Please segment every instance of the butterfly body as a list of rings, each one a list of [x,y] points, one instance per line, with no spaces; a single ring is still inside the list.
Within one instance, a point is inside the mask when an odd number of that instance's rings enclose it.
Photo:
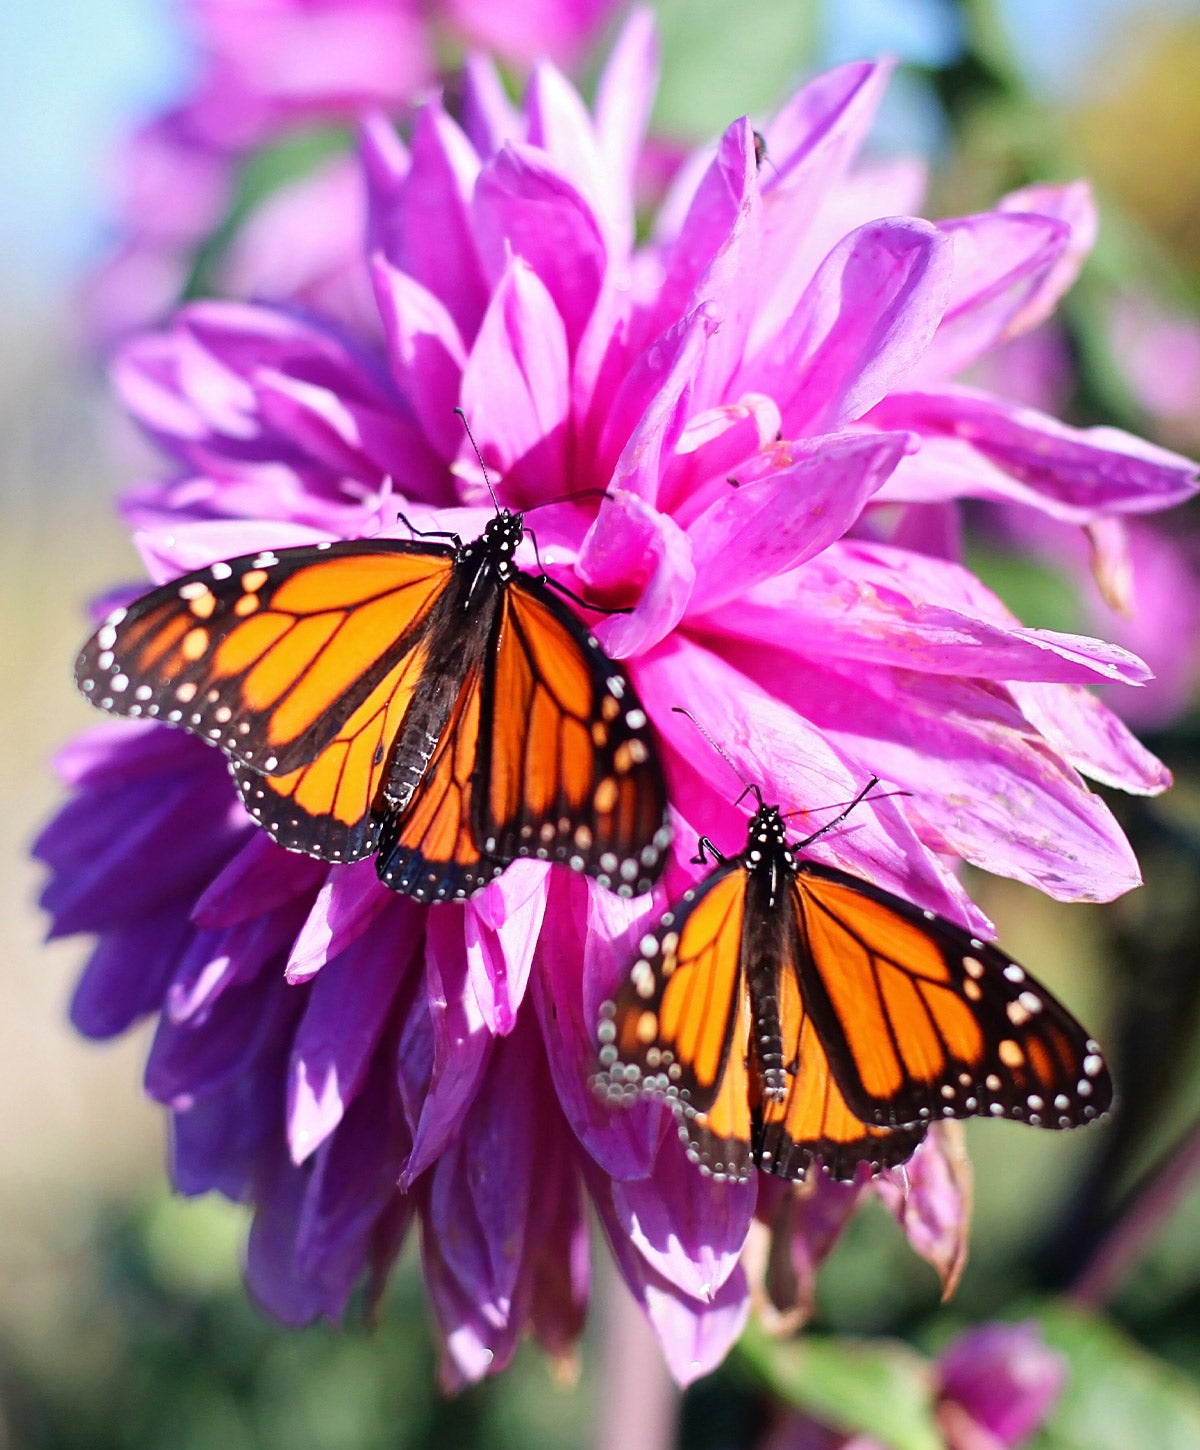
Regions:
[[[1113,1090],[1098,1047],[1070,1013],[1007,955],[954,924],[844,871],[803,857],[786,841],[786,824],[777,807],[759,804],[742,854],[725,859],[705,840],[718,865],[644,936],[627,979],[601,1010],[599,1092],[615,1104],[646,1094],[671,1104],[692,1161],[714,1176],[745,1179],[755,1167],[785,1178],[801,1178],[817,1160],[835,1178],[851,1179],[864,1162],[874,1171],[907,1160],[933,1120],[981,1115],[1009,1117],[1052,1129],[1089,1122],[1107,1110]]]
[[[283,847],[339,863],[375,854],[382,881],[421,900],[460,899],[483,887],[519,855],[566,863],[626,895],[647,890],[660,873],[669,836],[664,789],[648,719],[626,674],[547,584],[518,570],[514,557],[525,535],[521,514],[501,510],[477,539],[341,541],[241,556],[183,576],[111,615],[84,648],[76,667],[78,688],[103,709],[181,726],[226,752],[246,809]]]

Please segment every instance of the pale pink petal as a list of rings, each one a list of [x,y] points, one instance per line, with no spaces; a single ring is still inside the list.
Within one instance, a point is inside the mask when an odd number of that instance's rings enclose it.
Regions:
[[[628,16],[612,46],[596,86],[595,111],[595,132],[601,160],[598,179],[604,194],[604,212],[609,221],[614,256],[626,255],[633,244],[635,184],[639,157],[643,147],[656,88],[659,68],[658,37],[650,10],[636,7]]]
[[[1134,794],[1156,795],[1172,785],[1171,772],[1142,744],[1113,710],[1083,686],[1014,683],[1009,689],[1023,712],[1044,738],[1084,775],[1103,784]]]
[[[862,416],[908,376],[929,345],[946,305],[952,274],[951,244],[929,223],[915,219],[892,219],[866,224],[837,245],[824,261],[782,331],[747,363],[734,388],[769,392],[779,403],[786,435],[830,433]]]
[[[1099,216],[1091,186],[1086,180],[1063,184],[1038,183],[1008,194],[997,204],[1001,212],[1027,212],[1055,218],[1070,227],[1070,240],[1055,264],[1010,327],[1010,336],[1028,332],[1048,318],[1061,298],[1074,283],[1096,240],[1099,228]]]
[[[913,443],[907,434],[846,435],[823,437],[817,445],[781,445],[776,454],[798,456],[790,466],[774,466],[765,478],[741,477],[729,483],[724,495],[687,527],[698,580],[688,613],[705,616],[729,601],[736,600],[760,581],[785,572],[813,557],[843,536]],[[776,611],[776,619],[783,623],[787,615]]]
[[[499,1036],[511,1032],[524,994],[546,909],[549,867],[535,860],[514,861],[499,878],[467,903],[465,915],[465,941],[468,969],[468,983],[488,1029]]]

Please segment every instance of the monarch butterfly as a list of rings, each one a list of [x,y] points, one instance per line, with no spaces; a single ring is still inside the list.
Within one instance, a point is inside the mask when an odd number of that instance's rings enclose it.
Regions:
[[[852,1179],[862,1161],[876,1171],[908,1160],[934,1119],[990,1115],[1058,1129],[1098,1118],[1111,1104],[1112,1084],[1097,1044],[1061,1004],[1007,955],[947,920],[843,871],[796,855],[841,820],[878,783],[874,779],[839,818],[795,846],[788,844],[784,816],[752,787],[757,803],[744,852],[727,860],[703,837],[695,863],[712,854],[717,867],[643,936],[627,979],[600,1011],[598,1091],[611,1102],[624,1103],[643,1093],[664,1099],[674,1108],[690,1159],[713,1176],[744,1181],[754,1166],[785,1179],[801,1179],[817,1159],[834,1179]]]
[[[102,710],[179,725],[224,750],[245,806],[282,846],[332,862],[349,862],[377,852],[377,873],[388,886],[424,901],[463,898],[492,880],[517,856],[565,862],[625,896],[647,891],[660,874],[670,837],[662,776],[648,718],[624,669],[607,657],[583,624],[544,582],[519,572],[513,557],[524,536],[523,515],[502,509],[473,543],[385,540],[321,543],[238,557],[189,573],[112,613],[79,655],[75,681]]]

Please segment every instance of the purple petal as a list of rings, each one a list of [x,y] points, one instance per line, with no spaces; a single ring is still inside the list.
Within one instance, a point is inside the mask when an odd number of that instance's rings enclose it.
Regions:
[[[287,962],[286,979],[293,984],[309,980],[329,961],[347,949],[395,899],[379,882],[373,859],[330,869],[305,922],[296,935]]]
[[[662,1278],[692,1298],[710,1302],[737,1267],[756,1205],[755,1179],[740,1184],[717,1182],[689,1163],[676,1132],[666,1133],[650,1178],[612,1184],[612,1211],[635,1249]]]
[[[295,1037],[288,1072],[288,1141],[294,1160],[299,1163],[309,1156],[337,1127],[361,1083],[388,1023],[396,997],[411,972],[423,943],[424,909],[404,898],[393,898],[390,910],[376,916],[372,924],[326,963],[313,985]]]
[[[274,1154],[264,1155],[257,1172],[254,1190],[255,1211],[247,1246],[246,1279],[251,1296],[267,1312],[283,1324],[296,1327],[311,1323],[323,1312],[323,1292],[298,1263],[295,1252],[296,1229],[310,1173],[293,1165],[280,1145]]]
[[[74,989],[69,1011],[71,1024],[86,1037],[101,1040],[117,1036],[145,1016],[158,1010],[171,976],[194,935],[183,901],[173,900],[163,906],[105,930]]]
[[[525,991],[545,913],[548,889],[549,867],[535,860],[513,862],[499,878],[465,905],[465,939],[469,986],[489,1031],[500,1036],[512,1032]]]
[[[1095,243],[1099,227],[1099,216],[1092,190],[1087,180],[1063,184],[1038,183],[1011,193],[1001,199],[998,209],[1002,212],[1031,213],[1056,219],[1070,228],[1070,239],[1068,244],[1010,328],[1010,335],[1025,334],[1050,317],[1060,299],[1073,284]]]
[[[442,460],[453,460],[461,444],[461,424],[452,411],[459,401],[462,373],[466,363],[466,347],[449,311],[436,295],[378,255],[371,266],[375,295],[383,319],[393,378]]]
[[[793,445],[785,452],[802,455],[794,462],[759,478],[741,479],[687,527],[700,586],[692,594],[689,613],[706,615],[723,604],[739,598],[758,581],[783,573],[826,549],[852,526],[863,508],[913,444],[908,434],[828,436],[813,446]]]
[[[484,53],[476,51],[468,54],[463,65],[462,117],[464,129],[480,157],[489,157],[495,154],[508,142],[527,139],[525,118],[510,101],[505,84],[493,59]]]
[[[633,202],[638,161],[643,147],[657,85],[659,54],[657,31],[649,10],[635,9],[630,12],[612,46],[595,88],[595,132],[602,163],[598,180],[604,191],[603,211],[610,221],[610,245],[617,244],[616,255],[625,255],[632,244],[634,228]]]
[[[459,1132],[464,1115],[480,1086],[494,1041],[468,983],[464,933],[464,909],[448,906],[428,913],[426,925],[425,989],[419,992],[406,1020],[396,1060],[398,1086],[412,1136],[412,1150],[399,1182],[407,1190]]]
[[[688,539],[669,516],[662,514],[631,492],[618,488],[607,496],[585,538],[575,568],[594,598],[625,597],[630,587],[641,590],[637,602],[628,614],[613,614],[597,622],[593,632],[611,657],[623,659],[642,653],[667,636],[683,616],[694,585],[695,571]]]
[[[235,925],[252,919],[299,897],[314,895],[330,874],[328,864],[281,849],[265,831],[253,831],[244,845],[204,890],[191,910],[191,918],[196,926],[209,929]]]
[[[514,256],[524,261],[542,282],[564,324],[569,349],[573,354],[598,297],[606,265],[605,241],[595,216],[576,186],[548,162],[543,153],[526,146],[510,145],[483,168],[475,194],[474,221],[484,252],[484,265],[494,285],[504,275]]]
[[[792,437],[833,432],[862,416],[908,376],[926,350],[945,309],[953,270],[951,245],[931,224],[915,219],[891,219],[865,224],[838,244],[821,265],[785,327],[745,368],[731,389],[765,391],[778,401],[787,434]]]
[[[880,495],[882,500],[930,502],[953,497],[977,497],[1029,504],[1064,522],[1088,523],[1110,512],[1137,513],[1156,511],[1186,500],[1196,491],[1196,466],[1187,459],[1111,428],[1074,429],[1029,408],[1015,406],[970,389],[952,389],[894,394],[872,411],[871,423],[884,429],[907,428],[924,435],[920,453],[902,463]]]
[[[223,992],[242,983],[253,981],[268,962],[285,955],[305,912],[304,903],[286,906],[243,923],[210,931],[198,931],[177,966],[164,1000],[164,1015],[171,1023],[201,1025]]]
[[[569,362],[563,320],[547,290],[533,270],[519,258],[515,257],[496,286],[465,367],[462,380],[462,401],[474,437],[486,459],[502,477],[505,500],[520,508],[562,494],[566,467]]]

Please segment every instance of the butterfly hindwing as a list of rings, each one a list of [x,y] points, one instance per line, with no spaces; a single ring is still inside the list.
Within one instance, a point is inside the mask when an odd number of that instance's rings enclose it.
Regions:
[[[1051,1128],[1068,1128],[1093,1120],[1110,1107],[1113,1086],[1097,1045],[1067,1010],[1009,956],[948,921],[838,869],[807,861],[799,867],[794,890],[796,915],[802,942],[800,957],[802,992],[841,1088],[853,1110],[866,1121],[887,1127],[976,1114],[1012,1118]]]
[[[507,859],[522,855],[567,863],[625,896],[647,892],[659,873],[669,834],[665,821],[666,797],[647,716],[626,673],[602,652],[584,625],[545,586],[521,576],[505,590],[496,642],[485,673],[479,769],[480,785],[474,800],[476,834],[485,848]]]
[[[111,615],[85,646],[75,667],[79,689],[104,710],[185,726],[254,770],[282,776],[312,762],[347,726],[400,661],[420,641],[452,567],[454,552],[445,546],[381,541],[329,543],[243,556],[188,573]],[[398,677],[393,690],[411,689],[419,671]]]
[[[601,1009],[599,1091],[610,1101],[621,1102],[644,1092],[667,1101],[674,1110],[691,1156],[706,1172],[743,1180],[752,1166],[747,1046],[751,1026],[740,953],[745,903],[745,873],[735,860],[719,867],[663,916],[657,928],[642,937],[634,967],[614,998]]]

